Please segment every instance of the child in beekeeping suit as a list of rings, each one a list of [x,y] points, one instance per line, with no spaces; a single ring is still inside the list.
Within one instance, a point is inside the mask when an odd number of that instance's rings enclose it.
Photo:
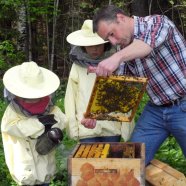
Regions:
[[[57,89],[60,83],[59,78],[52,72],[47,69],[40,67],[34,62],[25,62],[20,65],[11,68],[4,74],[3,81],[4,85],[9,94],[8,94],[10,102],[3,116],[1,126],[2,137],[6,162],[11,175],[17,184],[22,185],[37,185],[48,186],[56,171],[55,158],[55,149],[62,140],[63,139],[63,135],[62,131],[65,126],[66,118],[59,108],[52,103],[52,95]]]
[[[92,20],[85,20],[83,24],[81,29],[73,32],[67,36],[67,40],[72,46],[70,53],[70,58],[72,62],[73,62],[68,81],[65,98],[65,113],[68,118],[67,130],[70,137],[78,140],[81,142],[120,142],[121,135],[126,142],[129,138],[134,126],[134,120],[130,123],[113,121],[103,120],[97,121],[97,126],[93,129],[89,129],[82,125],[81,121],[86,110],[88,103],[94,84],[96,77],[96,75],[92,73],[87,74],[87,69],[90,65],[93,66],[97,66],[99,62],[105,58],[110,56],[115,51],[107,41],[105,41],[93,32],[92,24]]]

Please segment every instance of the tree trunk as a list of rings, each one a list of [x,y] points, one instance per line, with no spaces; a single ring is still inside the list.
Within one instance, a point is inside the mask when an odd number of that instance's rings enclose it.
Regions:
[[[49,35],[49,31],[48,18],[46,14],[46,33],[47,47],[47,61],[48,67],[52,66],[50,64],[50,48]]]
[[[32,29],[31,22],[30,13],[29,0],[27,0],[26,3],[27,17],[28,31],[28,61],[32,61]]]
[[[56,27],[57,13],[59,2],[59,0],[55,0],[54,2],[54,6],[53,19],[53,27],[52,42],[51,57],[51,61],[50,59],[51,63],[50,66],[50,70],[53,70],[54,61],[54,57],[55,45],[55,35],[56,31],[55,33]]]
[[[19,33],[18,43],[17,44],[17,49],[19,50],[23,50],[21,51],[27,52],[26,47],[27,49],[27,41],[26,43],[27,39],[26,40],[27,36],[27,29],[26,25],[27,27],[26,20],[26,9],[25,4],[22,4],[18,12],[18,16],[17,29]]]

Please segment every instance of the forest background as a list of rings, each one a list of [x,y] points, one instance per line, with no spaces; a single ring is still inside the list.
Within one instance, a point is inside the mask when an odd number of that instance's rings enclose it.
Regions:
[[[11,67],[26,61],[34,61],[43,66],[53,71],[60,77],[61,85],[56,95],[56,102],[64,112],[63,101],[67,81],[72,62],[69,59],[70,46],[66,41],[66,36],[73,31],[80,29],[82,24],[85,19],[91,19],[97,9],[105,5],[114,4],[122,8],[130,16],[134,15],[139,16],[144,16],[154,14],[163,14],[168,16],[175,24],[186,39],[186,0],[100,0],[41,0],[0,0],[0,120],[6,107],[6,103],[3,98],[3,89],[2,78],[5,71]],[[179,147],[174,138],[170,136],[161,147],[155,157],[169,164],[186,175],[186,161]],[[77,142],[70,139],[65,135],[63,143],[58,150],[57,154],[58,164],[58,172],[56,177],[53,181],[51,185],[56,186],[68,186],[67,182],[66,159],[68,154]],[[5,163],[1,137],[0,134],[0,185],[4,186],[17,185],[12,181]],[[136,121],[143,110],[144,105],[148,99],[147,94],[143,98],[136,115]]]

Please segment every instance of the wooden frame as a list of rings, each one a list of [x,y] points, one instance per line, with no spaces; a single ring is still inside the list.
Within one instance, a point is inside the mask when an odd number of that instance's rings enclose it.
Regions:
[[[92,91],[86,111],[84,115],[85,118],[93,118],[99,120],[110,120],[130,122],[133,118],[136,112],[137,108],[144,93],[146,88],[147,82],[147,78],[136,77],[122,76],[110,76],[108,77],[97,77]]]

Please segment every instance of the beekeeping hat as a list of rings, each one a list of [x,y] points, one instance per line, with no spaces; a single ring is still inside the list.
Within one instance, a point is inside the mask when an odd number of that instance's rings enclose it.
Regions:
[[[100,37],[99,37],[97,33],[93,33],[93,24],[92,20],[85,20],[80,30],[75,31],[68,35],[66,39],[70,44],[78,46],[91,46],[96,45],[103,44],[109,41],[105,41]]]
[[[3,80],[4,85],[9,92],[17,96],[24,98],[32,99],[37,98],[44,97],[56,91],[59,86],[60,82],[58,76],[51,71],[42,67],[39,67],[35,62],[31,61],[32,62],[25,62],[20,65],[15,66],[6,71],[4,75]]]

